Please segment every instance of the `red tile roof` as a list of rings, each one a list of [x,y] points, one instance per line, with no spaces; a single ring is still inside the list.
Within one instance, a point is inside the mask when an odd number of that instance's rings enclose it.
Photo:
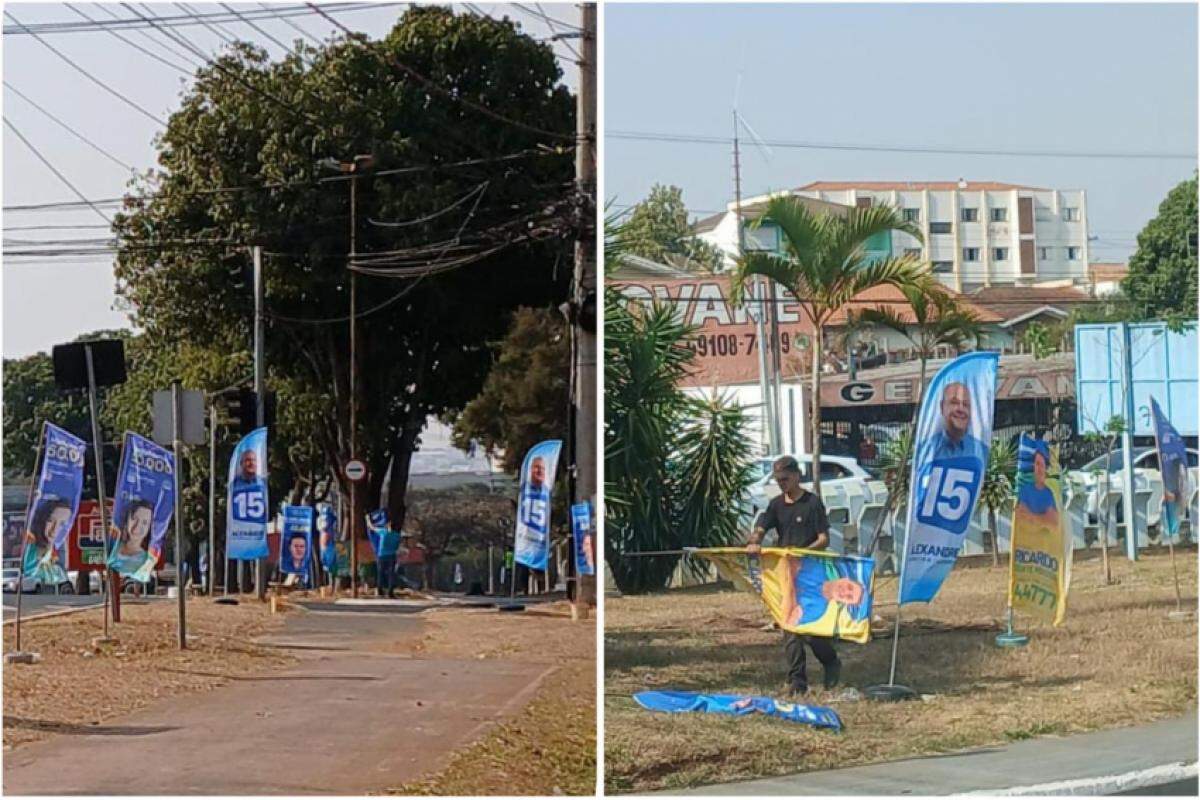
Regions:
[[[916,191],[925,189],[942,191],[959,189],[958,180],[949,181],[816,181],[797,188],[796,191],[834,191],[856,189],[872,191]],[[992,191],[1015,190],[1043,190],[1036,187],[989,181],[975,182],[967,181],[965,191],[975,191],[988,190]]]
[[[1073,306],[1097,302],[1089,294],[1072,287],[1002,286],[992,286],[979,289],[968,295],[969,299],[979,306],[985,307],[1005,320],[1013,319],[1043,306],[1048,306],[1068,311]]]
[[[1128,273],[1128,265],[1124,263],[1104,262],[1093,262],[1089,264],[1089,277],[1094,281],[1109,281],[1123,279]]]
[[[910,306],[900,290],[891,286],[880,286],[868,290],[854,297],[848,305],[843,307],[833,314],[828,323],[832,327],[846,324],[847,312],[858,312],[866,308],[885,307],[906,322],[913,322],[915,318]],[[946,289],[948,293],[957,298],[966,309],[974,312],[982,323],[993,323],[1001,321],[1005,318],[975,302],[971,298]]]

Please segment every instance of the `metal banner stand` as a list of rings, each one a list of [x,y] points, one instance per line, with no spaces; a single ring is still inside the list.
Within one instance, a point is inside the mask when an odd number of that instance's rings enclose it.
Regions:
[[[29,542],[27,529],[23,535],[23,544],[21,552],[21,561],[17,582],[17,602],[14,634],[15,638],[15,649],[4,654],[4,663],[33,664],[40,660],[40,654],[22,651],[21,645],[22,598],[24,593],[25,565]],[[46,436],[45,422],[43,422],[33,473],[33,480],[36,481],[39,472],[38,468],[43,456]],[[27,520],[33,505],[33,495],[36,482],[31,482],[26,509]]]
[[[1016,648],[1023,647],[1028,644],[1029,640],[1028,636],[1021,634],[1015,633],[1013,627],[1014,614],[1010,595],[1007,613],[1007,627],[1005,632],[1000,634],[995,637],[995,642],[998,647],[1009,648]]]
[[[909,687],[895,683],[895,678],[901,622],[901,595],[907,560],[908,544],[908,536],[906,531],[903,555],[901,559],[898,580],[896,621],[894,625],[889,679],[887,683],[869,686],[864,689],[864,695],[870,699],[879,701],[892,702],[916,699],[917,693]],[[895,542],[895,535],[893,531],[893,542]]]

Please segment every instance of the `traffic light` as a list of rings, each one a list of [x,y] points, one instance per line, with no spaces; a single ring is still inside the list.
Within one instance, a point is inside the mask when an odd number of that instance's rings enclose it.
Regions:
[[[257,428],[257,397],[254,391],[244,387],[237,394],[227,398],[226,405],[229,413],[241,434],[248,434]],[[264,423],[266,427],[273,427],[275,423],[277,404],[277,397],[275,392],[267,392],[265,396]]]

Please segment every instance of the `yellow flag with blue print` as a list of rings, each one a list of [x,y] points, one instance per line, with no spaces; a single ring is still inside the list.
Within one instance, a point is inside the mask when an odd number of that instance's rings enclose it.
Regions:
[[[1018,450],[1017,489],[1012,526],[1009,595],[1013,609],[1059,625],[1065,617],[1073,551],[1070,538],[1064,534],[1061,498],[1061,474],[1057,449],[1045,441],[1022,434]]]
[[[722,576],[738,587],[758,594],[766,605],[774,621],[781,629],[799,634],[841,639],[861,643],[869,642],[874,573],[873,559],[797,548],[763,548],[759,555],[748,554],[744,548],[689,548],[688,553],[704,558],[714,564]]]

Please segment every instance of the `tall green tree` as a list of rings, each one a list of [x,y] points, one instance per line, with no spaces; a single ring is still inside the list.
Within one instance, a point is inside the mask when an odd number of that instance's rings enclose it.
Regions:
[[[695,355],[686,342],[696,330],[678,321],[672,310],[658,303],[650,307],[632,307],[617,293],[609,289],[605,296],[605,556],[619,589],[627,594],[664,588],[679,561],[679,555],[639,556],[635,553],[676,550],[685,546],[717,546],[735,542],[740,532],[740,509],[752,477],[750,443],[741,409],[719,397],[704,400],[687,397],[677,386],[692,368]]]
[[[877,286],[933,288],[935,282],[927,266],[913,256],[889,257],[871,261],[867,258],[865,246],[874,235],[898,231],[922,238],[918,225],[904,220],[896,210],[885,206],[852,209],[844,216],[812,213],[798,198],[789,195],[773,197],[754,225],[759,226],[769,221],[777,225],[782,237],[782,252],[753,251],[741,253],[731,279],[731,296],[735,303],[744,303],[747,286],[756,275],[764,276],[788,290],[799,303],[813,329],[810,423],[813,462],[819,465],[821,452],[820,429],[821,422],[820,389],[826,326],[830,318],[857,295]],[[814,470],[813,491],[820,494],[820,469]]]
[[[1197,253],[1198,209],[1197,191],[1199,187],[1195,173],[1192,178],[1181,183],[1171,190],[1159,207],[1158,214],[1138,235],[1138,246],[1129,263],[1129,273],[1122,283],[1123,290],[1143,319],[1162,319],[1170,321],[1196,318],[1198,266]]]
[[[662,263],[667,263],[687,269],[710,272],[719,271],[723,263],[723,255],[720,249],[695,237],[688,220],[688,213],[679,187],[654,184],[648,197],[635,205],[620,229],[626,252]]]
[[[563,315],[554,309],[522,308],[513,313],[511,325],[503,341],[494,347],[496,359],[480,393],[468,403],[459,414],[451,414],[448,420],[453,424],[452,442],[462,450],[470,449],[472,441],[478,442],[490,453],[503,450],[503,469],[515,474],[528,449],[542,440],[566,437],[568,422],[570,355],[570,333]]]
[[[118,291],[132,306],[134,322],[156,340],[184,340],[193,346],[225,353],[249,350],[253,310],[248,244],[264,247],[269,382],[288,382],[304,392],[311,435],[345,496],[354,490],[360,510],[378,501],[391,462],[388,497],[392,518],[403,525],[410,459],[427,419],[461,407],[478,393],[492,361],[484,343],[503,334],[515,306],[557,303],[566,293],[568,271],[554,267],[571,232],[573,105],[550,47],[520,33],[513,24],[426,5],[409,9],[389,34],[377,41],[355,36],[272,63],[255,47],[240,45],[202,68],[157,142],[159,167],[137,186],[116,221]],[[336,468],[350,457],[349,268],[351,182],[328,168],[362,154],[374,156],[357,182],[358,321],[357,362],[358,455],[370,466],[370,482],[348,485]]]

